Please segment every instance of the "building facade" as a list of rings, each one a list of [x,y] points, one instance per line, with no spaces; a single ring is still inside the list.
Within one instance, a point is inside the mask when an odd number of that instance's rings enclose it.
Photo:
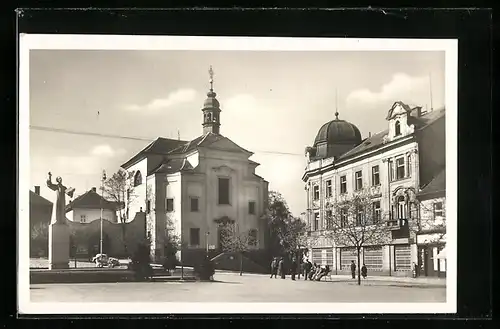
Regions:
[[[338,205],[347,202],[360,193],[369,194],[371,216],[381,225],[386,225],[387,240],[362,247],[360,263],[366,265],[369,272],[384,275],[411,275],[413,267],[418,261],[417,236],[419,232],[420,206],[417,196],[423,186],[421,177],[426,177],[425,185],[438,172],[444,171],[444,110],[425,111],[420,107],[411,107],[401,102],[395,102],[389,110],[386,119],[389,128],[362,140],[360,130],[353,124],[337,118],[322,126],[317,135],[313,146],[306,148],[307,165],[303,177],[307,200],[307,217],[309,228],[308,236],[310,261],[328,266],[336,273],[349,273],[352,260],[357,264],[357,252],[350,246],[336,246],[332,239],[328,237],[328,220],[334,212],[342,211]],[[435,156],[426,168],[421,167],[430,156]],[[432,146],[425,146],[432,140]]]
[[[164,254],[165,240],[170,231],[180,238],[183,246],[180,256],[184,262],[189,262],[189,255],[205,255],[208,250],[221,250],[220,239],[220,224],[225,223],[233,223],[240,234],[249,234],[249,249],[259,250],[265,248],[265,221],[262,217],[267,206],[268,182],[254,172],[259,164],[249,159],[253,153],[239,146],[228,138],[220,134],[221,110],[212,83],[202,110],[203,135],[189,141],[158,138],[121,167],[134,175],[133,190],[129,195],[127,208],[133,213],[144,210],[147,217],[147,231],[151,241],[151,253],[154,259],[160,259]]]

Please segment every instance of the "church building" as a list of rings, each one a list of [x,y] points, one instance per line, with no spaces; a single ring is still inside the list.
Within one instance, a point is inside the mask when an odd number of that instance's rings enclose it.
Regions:
[[[213,72],[210,67],[210,89],[201,109],[202,127],[201,135],[189,141],[170,139],[159,137],[120,167],[133,174],[133,195],[129,199],[128,211],[132,214],[141,211],[146,212],[147,224],[147,233],[151,240],[151,256],[158,261],[164,254],[165,240],[169,230],[181,239],[183,247],[181,254],[184,263],[189,262],[188,258],[211,252],[221,251],[220,225],[229,223],[234,225],[239,234],[248,235],[248,248],[257,250],[265,248],[265,231],[266,223],[263,217],[267,205],[268,189],[268,182],[254,172],[259,164],[249,159],[253,153],[240,146],[221,134],[221,107],[213,88]]]
[[[352,123],[339,119],[339,113],[335,113],[336,118],[324,124],[319,130],[312,146],[306,148],[307,164],[302,178],[305,183],[307,202],[306,216],[309,227],[308,237],[309,259],[318,264],[329,265],[333,273],[346,274],[350,272],[351,261],[355,261],[358,267],[364,263],[371,275],[390,275],[407,276],[412,275],[413,264],[419,264],[422,274],[435,272],[421,270],[436,267],[427,263],[437,261],[429,256],[423,239],[416,240],[421,230],[421,203],[418,197],[424,198],[423,189],[439,176],[441,181],[438,207],[440,211],[440,228],[445,230],[443,206],[445,190],[442,181],[445,175],[445,109],[424,111],[421,107],[408,105],[398,100],[387,111],[387,129],[363,139],[358,128]],[[388,238],[386,242],[373,245],[365,245],[361,251],[361,264],[357,264],[357,254],[352,246],[335,246],[333,240],[325,237],[332,211],[339,212],[342,221],[346,215],[340,207],[361,192],[366,192],[371,200],[370,214],[373,221],[385,226]],[[446,242],[433,240],[434,246],[442,246]],[[438,249],[430,248],[430,252],[437,258]],[[436,232],[427,226],[426,229],[429,234]],[[434,226],[433,222],[426,221],[429,225]]]

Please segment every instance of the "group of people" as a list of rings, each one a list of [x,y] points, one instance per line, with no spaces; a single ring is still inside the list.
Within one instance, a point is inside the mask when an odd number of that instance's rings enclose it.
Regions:
[[[288,271],[291,275],[292,280],[295,280],[296,276],[300,277],[301,273],[304,277],[304,280],[319,281],[324,277],[330,274],[331,270],[328,265],[322,266],[315,263],[312,263],[307,259],[299,265],[295,258],[293,259]],[[287,271],[285,267],[285,262],[283,257],[274,257],[270,265],[271,269],[271,278],[276,278],[279,276],[285,280]],[[355,279],[356,277],[356,269],[357,267],[354,261],[351,261],[350,269],[351,269],[352,278]],[[367,276],[367,268],[364,263],[361,268],[361,275],[365,280]]]

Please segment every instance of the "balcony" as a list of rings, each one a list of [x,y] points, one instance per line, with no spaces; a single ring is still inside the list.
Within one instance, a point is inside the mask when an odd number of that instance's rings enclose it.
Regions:
[[[392,220],[388,220],[386,223],[387,227],[391,230],[399,230],[403,228],[407,228],[408,226],[408,220],[406,219],[394,219]]]

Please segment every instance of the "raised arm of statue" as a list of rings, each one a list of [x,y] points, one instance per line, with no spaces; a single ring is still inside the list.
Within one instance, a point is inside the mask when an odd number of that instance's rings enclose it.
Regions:
[[[50,172],[48,174],[47,185],[49,188],[55,191],[58,190],[58,186],[57,184],[53,184],[51,179],[52,175]]]

